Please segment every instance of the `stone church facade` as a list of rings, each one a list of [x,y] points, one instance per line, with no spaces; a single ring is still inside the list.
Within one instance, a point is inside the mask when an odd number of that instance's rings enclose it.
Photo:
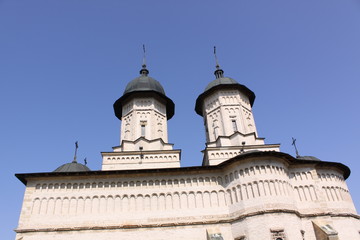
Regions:
[[[174,104],[158,81],[148,76],[149,72],[144,64],[139,77],[129,82],[123,94],[114,104],[115,115],[121,120],[121,136],[120,145],[113,148],[113,152],[103,152],[102,170],[92,171],[76,161],[62,165],[53,172],[16,174],[17,178],[26,185],[25,195],[16,236],[16,240],[80,239],[84,240],[107,239],[161,239],[232,240],[312,240],[359,239],[360,222],[345,181],[351,170],[341,163],[328,162],[309,156],[293,156],[280,152],[279,144],[265,144],[264,139],[258,137],[252,111],[255,95],[249,88],[224,75],[218,64],[215,73],[216,79],[210,83],[196,101],[195,111],[204,119],[206,142],[202,167],[180,167],[181,152],[168,143],[167,122],[174,114]]]

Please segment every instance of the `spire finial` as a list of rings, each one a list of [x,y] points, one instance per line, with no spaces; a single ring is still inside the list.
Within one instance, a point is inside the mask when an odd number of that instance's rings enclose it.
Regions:
[[[216,53],[216,46],[214,46],[214,53],[216,64],[216,69],[214,73],[217,79],[218,78],[222,78],[223,76],[224,71],[220,68],[220,67]]]
[[[214,53],[216,64],[216,69],[220,69],[220,67],[216,53],[216,46],[214,46]]]
[[[143,44],[143,58],[142,69],[140,70],[140,74],[143,76],[147,76],[149,72],[146,67],[146,53],[145,44]]]
[[[74,158],[72,162],[75,163],[77,163],[77,153],[78,145],[78,141],[76,141],[75,144],[75,151]]]
[[[143,44],[143,61],[142,68],[146,68],[146,53],[145,44]]]
[[[297,159],[299,157],[301,156],[299,154],[298,151],[296,144],[296,138],[295,140],[292,136],[292,145],[293,145],[295,149]]]

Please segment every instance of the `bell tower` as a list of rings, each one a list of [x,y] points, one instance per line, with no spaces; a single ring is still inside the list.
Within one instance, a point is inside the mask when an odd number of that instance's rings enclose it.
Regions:
[[[167,121],[173,117],[175,106],[172,100],[166,96],[164,89],[158,81],[148,76],[149,72],[144,61],[140,72],[140,76],[136,78],[128,83],[122,96],[113,105],[116,117],[121,121],[120,146],[113,147],[114,152],[110,152],[102,153],[103,159],[102,170],[142,169],[157,168],[165,168],[180,167],[180,150],[173,150],[173,144],[168,143]]]
[[[115,115],[121,120],[121,135],[120,143],[129,142],[133,142],[140,138],[151,140],[160,139],[166,144],[168,140],[167,125],[167,120],[171,119],[174,114],[174,104],[170,98],[166,97],[164,89],[158,81],[148,76],[149,72],[143,64],[143,68],[139,71],[141,76],[131,81],[127,86],[122,97],[117,100],[114,104]],[[142,146],[147,149],[156,149],[159,147],[151,146]],[[128,146],[123,146],[125,151]]]
[[[216,165],[228,159],[247,151],[279,151],[279,144],[273,144],[269,145],[264,143],[264,138],[259,138],[258,135],[252,111],[252,107],[255,99],[255,93],[245,86],[240,84],[232,78],[224,77],[224,72],[216,60],[215,80],[209,83],[202,94],[197,97],[195,109],[196,113],[203,117],[206,136],[206,148],[204,151],[203,165]]]

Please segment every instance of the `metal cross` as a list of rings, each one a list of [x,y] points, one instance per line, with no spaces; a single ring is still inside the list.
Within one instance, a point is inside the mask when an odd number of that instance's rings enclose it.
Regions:
[[[218,64],[218,59],[216,53],[216,46],[214,46],[214,54],[216,62],[216,68],[219,69],[220,67],[219,62]]]
[[[76,141],[75,144],[75,151],[74,158],[73,162],[77,162],[77,153],[78,145],[78,141]]]
[[[145,68],[146,68],[146,53],[145,44],[143,44],[143,62],[142,67]]]
[[[292,145],[294,146],[296,153],[296,157],[300,157],[300,156],[297,149],[296,142],[296,138],[295,140],[292,136]]]

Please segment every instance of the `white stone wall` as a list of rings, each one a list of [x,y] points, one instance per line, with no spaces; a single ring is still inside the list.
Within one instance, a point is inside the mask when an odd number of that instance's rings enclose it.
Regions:
[[[227,214],[225,192],[221,184],[222,179],[215,175],[191,176],[183,176],[141,176],[129,178],[100,178],[88,180],[82,179],[60,179],[48,180],[46,184],[41,181],[35,181],[28,186],[30,198],[25,204],[27,219],[25,223],[20,220],[20,226],[25,228],[58,226],[65,227],[89,225],[96,225],[100,222],[108,224],[150,224],[172,222],[174,217],[182,221],[193,220],[202,215],[208,215],[210,209],[212,214]]]
[[[247,218],[242,221],[238,221],[233,224],[232,223],[232,227],[234,238],[241,236],[246,236],[246,239],[253,240],[273,240],[272,235],[272,231],[279,231],[283,230],[286,238],[283,240],[303,240],[300,232],[301,228],[301,220],[295,215],[293,214],[275,213],[272,214],[267,214],[259,215]]]
[[[230,224],[207,225],[203,224],[191,226],[179,226],[165,227],[133,229],[132,228],[124,229],[113,229],[102,231],[97,230],[77,231],[50,232],[40,233],[36,233],[18,234],[16,239],[19,240],[22,236],[24,240],[50,240],[48,239],[57,240],[96,240],[100,239],[113,240],[134,240],[143,239],[166,240],[182,240],[186,239],[193,240],[207,240],[207,230],[215,229],[215,231],[220,231],[224,239],[233,239]]]
[[[204,152],[204,156],[203,165],[217,165],[230,158],[225,155],[231,156],[237,153],[255,150],[264,151],[279,151],[279,144],[265,145],[263,138],[258,138],[254,119],[252,115],[252,109],[248,97],[238,90],[220,90],[211,94],[204,99],[203,113],[205,129],[206,129],[206,148]],[[237,147],[236,152],[235,149],[228,150],[232,147]]]
[[[173,144],[169,144],[162,141],[162,139],[148,140],[142,137],[134,141],[123,141],[121,145],[122,146],[113,147],[113,151],[116,152],[123,152],[125,153],[123,154],[128,154],[124,152],[128,152],[140,151],[141,148],[143,152],[144,151],[155,151],[172,150],[173,148]]]
[[[280,151],[279,147],[281,147],[277,144],[263,144],[261,145],[249,145],[251,146],[246,145],[242,146],[238,145],[239,146],[219,147],[207,147],[204,152],[204,158],[203,165],[217,165],[229,159],[246,152],[255,150],[260,151],[275,151],[279,152]]]
[[[220,136],[230,136],[237,131],[244,135],[251,133],[255,133],[256,138],[257,133],[254,119],[252,115],[252,110],[247,96],[237,90],[222,90],[214,93],[205,98],[203,112],[205,126],[206,130],[207,142],[213,142]],[[254,144],[254,135],[252,141],[247,139],[249,144]]]
[[[107,239],[140,239],[147,236],[151,239],[163,239],[167,238],[181,239],[182,235],[194,239],[206,239],[206,231],[211,228],[220,228],[225,240],[245,236],[249,239],[271,239],[272,231],[282,230],[288,239],[302,240],[301,230],[305,233],[306,240],[315,240],[312,221],[327,220],[339,234],[340,239],[359,239],[360,224],[341,172],[334,169],[316,169],[314,165],[289,166],[287,161],[276,157],[254,157],[231,163],[225,169],[200,170],[200,168],[184,171],[163,171],[154,172],[97,176],[47,177],[30,179],[27,186],[19,224],[17,237],[23,236],[24,240],[31,239],[98,239],[99,237]]]
[[[170,151],[146,151],[122,152],[118,152],[102,153],[103,160],[102,165],[102,170],[116,170],[139,169],[148,169],[171,168],[180,168],[180,150],[172,150]]]
[[[121,126],[121,139],[120,144],[123,140],[134,141],[142,136],[141,129],[141,125],[145,123],[145,138],[151,140],[161,138],[166,144],[168,140],[166,109],[165,105],[154,98],[134,98],[127,102],[123,107],[123,114]]]

